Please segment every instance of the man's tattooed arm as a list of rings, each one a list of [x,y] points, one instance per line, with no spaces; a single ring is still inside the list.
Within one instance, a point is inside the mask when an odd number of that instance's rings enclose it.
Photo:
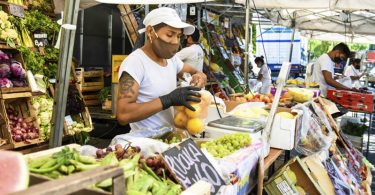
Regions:
[[[119,81],[119,90],[118,99],[130,98],[130,99],[134,98],[135,94],[135,92],[133,88],[135,83],[136,83],[134,79],[129,73],[125,72],[123,72]]]

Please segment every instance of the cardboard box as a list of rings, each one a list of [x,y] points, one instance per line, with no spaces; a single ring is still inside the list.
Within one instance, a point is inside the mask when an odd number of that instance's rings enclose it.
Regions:
[[[298,194],[296,186],[299,186],[304,189],[305,192],[310,195],[317,195],[324,194],[324,192],[319,185],[313,178],[311,175],[311,170],[309,170],[305,163],[304,163],[297,157],[290,161],[273,176],[269,180],[265,185],[265,189],[268,194],[277,195],[282,195],[289,194],[291,195]],[[287,173],[288,168],[295,173],[297,180],[296,184],[293,183],[292,179]]]
[[[231,101],[224,101],[224,102],[226,106],[226,112],[230,112],[231,111],[238,105],[242,104],[241,102],[235,101],[229,100]]]
[[[270,143],[271,147],[286,150],[292,150],[297,142],[296,139],[296,132],[299,127],[299,124],[301,124],[302,116],[301,118],[302,112],[297,112],[290,110],[292,109],[284,108],[278,108],[277,113],[282,112],[287,112],[293,114],[295,117],[292,119],[288,119],[284,117],[282,117],[276,114],[274,120],[270,137]]]
[[[318,156],[312,155],[301,160],[310,171],[312,177],[315,181],[320,187],[326,195],[334,195],[335,193],[334,187],[328,174],[326,170],[320,160]]]

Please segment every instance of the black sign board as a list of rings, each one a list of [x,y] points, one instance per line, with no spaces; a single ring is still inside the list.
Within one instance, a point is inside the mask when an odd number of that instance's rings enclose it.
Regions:
[[[44,47],[48,45],[48,43],[47,34],[45,33],[37,33],[39,34],[34,34],[34,43],[36,47]]]
[[[9,10],[10,14],[15,15],[13,16],[23,17],[21,18],[25,17],[25,14],[24,7],[19,5],[13,4],[9,4]]]
[[[203,180],[212,184],[211,194],[216,194],[222,185],[226,185],[218,173],[192,139],[187,139],[178,145],[169,149],[162,153],[164,161],[171,172],[177,180],[183,187],[185,189],[191,186],[200,180]]]

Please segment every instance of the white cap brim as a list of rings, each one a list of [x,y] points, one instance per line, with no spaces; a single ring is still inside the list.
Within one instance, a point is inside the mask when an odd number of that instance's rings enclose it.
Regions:
[[[172,22],[165,21],[167,22],[162,22],[168,25],[169,26],[180,29],[183,29],[183,34],[186,35],[190,35],[194,33],[195,29],[195,27],[194,26],[184,22],[178,22],[170,21]],[[146,30],[146,28],[143,28],[137,31],[140,33],[140,34],[145,32]],[[157,25],[156,23],[155,25]]]

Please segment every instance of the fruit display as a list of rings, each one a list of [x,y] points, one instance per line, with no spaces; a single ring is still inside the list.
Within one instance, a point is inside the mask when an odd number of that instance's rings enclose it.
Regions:
[[[32,139],[36,139],[40,137],[39,132],[40,134],[39,129],[37,125],[34,122],[35,119],[31,117],[23,117],[20,112],[15,110],[11,108],[7,108],[6,112],[7,112],[8,117],[9,121],[10,133],[11,131],[12,139],[16,142],[21,142],[30,143]]]
[[[97,158],[103,158],[107,155],[113,152],[115,153],[118,160],[126,159],[140,152],[142,148],[138,147],[134,147],[130,145],[128,145],[124,147],[123,148],[121,144],[117,144],[113,147],[108,147],[104,149],[97,149],[96,154]]]
[[[240,109],[236,109],[233,113],[234,116],[246,118],[258,119],[264,117],[268,117],[269,113],[269,112],[262,108],[260,108],[256,107],[258,108],[252,108]]]
[[[297,79],[290,79],[288,80],[287,80],[286,84],[288,85],[301,86],[305,87],[306,85],[306,87],[315,88],[319,86],[319,84],[315,82],[304,82],[303,80]]]
[[[301,103],[303,103],[309,101],[313,98],[314,93],[310,90],[302,88],[288,88],[288,90],[292,96],[294,101]]]
[[[264,102],[266,104],[272,103],[274,98],[272,94],[270,94],[270,93],[266,95],[262,94],[257,94],[249,93],[244,96],[244,98],[245,98],[247,102]]]
[[[7,194],[18,191],[24,190],[28,187],[29,183],[29,174],[28,170],[27,163],[22,154],[18,152],[9,151],[1,150],[0,153],[1,158],[0,159],[0,194]]]
[[[179,143],[183,140],[177,137],[173,137],[169,140],[170,139],[157,139],[165,143],[170,144],[172,144]]]
[[[192,135],[196,135],[202,133],[205,125],[204,120],[207,117],[208,113],[208,107],[210,104],[212,99],[212,95],[207,91],[200,91],[201,97],[200,96],[201,101],[200,103],[196,103],[194,102],[189,104],[196,110],[194,111],[193,111],[183,106],[175,106],[174,108],[175,112],[174,123],[176,127],[180,128],[187,129],[190,134]]]
[[[235,133],[233,134],[229,134],[214,140],[201,144],[201,148],[204,148],[211,154],[215,157],[220,158],[227,156],[240,149],[250,145],[252,140],[250,135],[246,133]]]
[[[162,160],[162,158],[160,154],[155,154],[155,156],[149,157],[146,159],[140,159],[141,167],[145,164],[144,163],[150,168],[151,168],[153,172],[155,172],[158,177],[163,178],[169,178],[173,180],[173,178],[170,172],[165,165]]]
[[[37,115],[37,120],[40,125],[40,135],[43,140],[48,140],[50,135],[50,133],[52,126],[51,121],[52,117],[53,105],[53,98],[45,96],[39,96],[37,97],[33,97],[32,100],[32,106],[36,115]]]

